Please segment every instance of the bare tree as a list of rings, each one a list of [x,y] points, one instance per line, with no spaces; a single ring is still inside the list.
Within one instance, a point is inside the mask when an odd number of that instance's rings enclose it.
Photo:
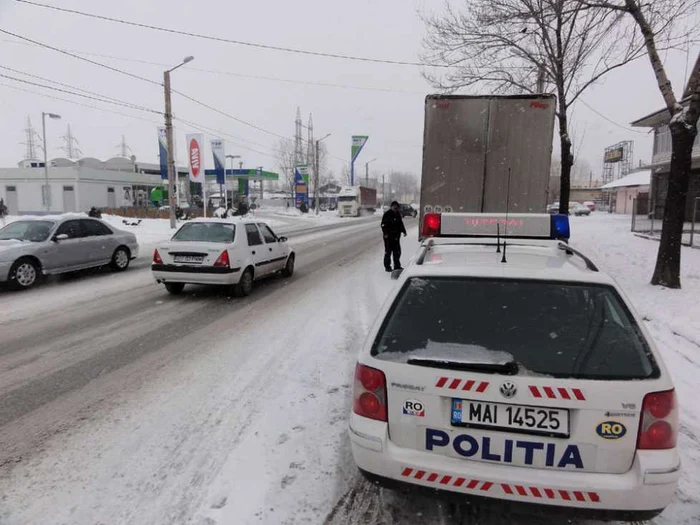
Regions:
[[[496,94],[555,92],[557,96],[557,111],[561,165],[561,188],[560,213],[568,213],[571,170],[574,160],[572,141],[569,130],[569,108],[584,92],[609,72],[643,55],[645,50],[642,41],[628,25],[620,23],[618,14],[611,11],[592,10],[571,0],[464,0],[464,8],[460,10],[447,6],[442,14],[425,18],[428,32],[424,45],[426,62],[452,66],[446,75],[436,76],[426,71],[426,77],[438,88],[449,92],[471,88],[485,88]]]
[[[676,97],[659,51],[661,47],[668,44],[669,28],[686,17],[698,6],[698,2],[685,0],[658,0],[643,3],[636,0],[585,1],[581,0],[580,4],[595,11],[629,15],[634,21],[642,37],[669,119],[669,125],[672,141],[672,156],[662,226],[662,233],[655,268],[651,283],[674,288],[681,288],[680,271],[682,236],[692,163],[692,150],[697,131],[697,125],[700,114],[700,54],[697,58],[681,100]],[[690,34],[681,34],[674,37],[687,40]],[[669,35],[675,36],[672,30]]]
[[[281,138],[279,141],[276,148],[276,152],[278,167],[283,176],[286,187],[283,188],[294,196],[295,160],[295,154],[294,143],[288,139]]]

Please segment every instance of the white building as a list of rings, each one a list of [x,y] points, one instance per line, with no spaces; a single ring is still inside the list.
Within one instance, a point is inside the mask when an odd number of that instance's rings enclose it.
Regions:
[[[611,192],[612,196],[611,202],[613,213],[620,214],[633,214],[633,209],[634,201],[642,194],[648,197],[651,180],[651,170],[641,170],[629,174],[621,178],[602,186],[601,190],[605,192]]]
[[[52,213],[87,211],[93,206],[100,208],[139,207],[148,206],[148,197],[152,189],[162,185],[159,165],[150,163],[137,163],[134,157],[130,158],[116,157],[104,162],[93,158],[86,158],[76,161],[60,158],[52,160],[49,167],[50,209]],[[0,199],[4,200],[11,215],[26,214],[40,214],[46,212],[45,174],[42,161],[20,161],[17,168],[0,168]],[[181,177],[187,174],[187,168],[178,168]]]

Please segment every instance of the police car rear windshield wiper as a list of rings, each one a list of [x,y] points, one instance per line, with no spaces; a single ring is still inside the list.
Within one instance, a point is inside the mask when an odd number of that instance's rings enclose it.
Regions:
[[[507,375],[516,375],[519,370],[518,362],[513,361],[488,363],[490,362],[476,361],[472,362],[466,361],[458,361],[446,359],[432,358],[424,358],[417,357],[408,359],[407,364],[434,368],[470,371],[488,373],[497,373]]]

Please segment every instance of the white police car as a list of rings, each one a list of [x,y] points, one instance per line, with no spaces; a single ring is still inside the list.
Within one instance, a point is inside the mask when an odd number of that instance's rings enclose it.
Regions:
[[[588,258],[568,245],[568,216],[514,215],[425,214],[422,233],[425,239],[416,257],[399,276],[396,288],[383,308],[360,353],[356,369],[350,431],[354,460],[366,477],[387,487],[408,484],[473,496],[572,508],[597,510],[613,519],[647,519],[661,512],[673,498],[681,465],[677,449],[678,409],[672,380],[644,325],[614,280],[598,270]]]

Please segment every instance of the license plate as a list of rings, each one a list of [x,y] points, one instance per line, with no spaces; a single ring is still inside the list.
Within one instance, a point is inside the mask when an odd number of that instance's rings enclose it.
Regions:
[[[460,399],[452,399],[451,421],[453,425],[490,429],[497,429],[532,434],[540,434],[554,436],[569,437],[569,413],[568,409],[547,408],[531,406],[484,402]]]
[[[200,264],[202,263],[204,258],[201,256],[175,256],[174,258],[174,262],[177,263],[195,263]]]

